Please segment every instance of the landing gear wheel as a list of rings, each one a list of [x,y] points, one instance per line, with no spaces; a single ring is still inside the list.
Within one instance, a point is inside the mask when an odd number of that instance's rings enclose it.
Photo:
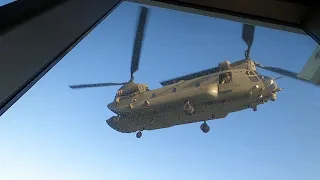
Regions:
[[[191,105],[189,101],[186,101],[183,107],[184,111],[186,114],[190,115],[194,114],[194,109],[192,105]]]
[[[136,136],[137,138],[141,138],[142,134],[142,132],[140,131],[138,132],[137,132]]]
[[[200,127],[200,128],[204,133],[208,133],[210,131],[210,127],[204,122]]]

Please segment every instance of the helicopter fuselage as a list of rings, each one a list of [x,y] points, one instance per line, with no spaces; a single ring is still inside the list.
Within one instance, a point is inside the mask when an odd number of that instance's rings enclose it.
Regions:
[[[151,130],[165,128],[178,125],[210,120],[224,118],[230,113],[250,108],[256,109],[257,105],[262,104],[270,100],[275,100],[278,89],[276,82],[271,78],[257,74],[253,71],[245,69],[232,69],[212,74],[186,81],[182,81],[156,89],[142,92],[138,91],[129,95],[121,97],[116,97],[114,102],[110,103],[108,106],[109,109],[117,114],[106,121],[111,128],[123,133],[128,133],[145,130]]]
[[[257,67],[301,80],[296,73],[279,68],[273,67],[266,67],[251,60],[250,55],[250,50],[253,42],[255,29],[254,25],[243,24],[242,33],[242,38],[247,46],[244,59],[231,63],[228,61],[220,62],[218,66],[183,76],[160,82],[163,87],[149,91],[147,85],[134,83],[134,73],[138,70],[141,52],[142,43],[143,43],[148,14],[148,8],[141,7],[140,13],[137,25],[132,55],[130,72],[131,78],[128,82],[116,83],[100,83],[73,85],[69,87],[73,89],[100,87],[104,87],[118,85],[123,85],[117,92],[113,103],[108,104],[108,108],[117,115],[112,117],[106,121],[110,127],[120,132],[127,133],[138,131],[137,135],[138,139],[142,136],[141,131],[159,129],[183,124],[204,121],[200,128],[206,134],[210,129],[206,122],[208,120],[224,118],[230,113],[239,111],[250,108],[256,111],[259,104],[262,104],[270,100],[276,100],[276,93],[281,90],[277,85],[274,79],[257,73]]]

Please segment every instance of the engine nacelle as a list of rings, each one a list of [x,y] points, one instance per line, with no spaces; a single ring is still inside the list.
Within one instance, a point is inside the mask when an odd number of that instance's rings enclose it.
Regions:
[[[117,96],[125,96],[133,93],[140,92],[140,93],[145,92],[148,90],[148,86],[145,84],[139,84],[131,82],[131,83],[126,84],[121,87],[117,92]]]

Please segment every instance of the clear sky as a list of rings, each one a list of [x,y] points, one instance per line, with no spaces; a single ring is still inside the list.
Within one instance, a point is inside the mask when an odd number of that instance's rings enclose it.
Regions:
[[[227,118],[208,122],[212,130],[206,135],[200,129],[201,122],[153,131],[144,131],[141,139],[136,139],[135,134],[122,134],[110,128],[104,121],[114,114],[107,109],[107,104],[113,100],[117,87],[72,90],[67,87],[72,84],[104,82],[120,82],[128,80],[133,42],[138,11],[138,5],[124,2],[103,22],[68,54],[9,110],[0,119],[0,180],[68,180],[73,179],[82,180],[95,179],[125,180],[132,179],[147,180],[182,179],[187,180],[202,179],[233,180],[279,180],[288,179],[293,180],[320,179],[320,123],[318,115],[320,104],[319,88],[287,78],[278,80],[278,85],[287,89],[279,93],[277,101],[259,106],[256,113],[250,109],[236,113],[230,114]],[[151,89],[160,87],[159,81],[216,66],[221,61],[228,60],[233,61],[242,59],[246,47],[241,38],[241,24],[233,22],[163,9],[151,8],[140,64],[140,68],[135,77],[135,81],[149,84]],[[252,58],[264,65],[277,66],[299,72],[315,47],[315,42],[306,36],[257,27],[255,39],[252,50]],[[266,71],[259,71],[274,78],[280,76]]]

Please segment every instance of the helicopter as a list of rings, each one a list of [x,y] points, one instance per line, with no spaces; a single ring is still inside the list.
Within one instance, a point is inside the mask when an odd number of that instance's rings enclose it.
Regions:
[[[139,18],[137,25],[131,64],[131,77],[128,82],[118,83],[104,83],[73,85],[68,87],[74,89],[83,88],[113,86],[121,86],[117,91],[113,101],[107,105],[108,109],[116,114],[105,121],[109,126],[115,130],[122,133],[130,133],[137,132],[136,137],[141,138],[143,130],[153,130],[191,123],[202,122],[200,128],[205,134],[211,130],[206,121],[220,119],[227,117],[229,113],[240,111],[250,108],[257,112],[257,106],[270,101],[275,101],[277,98],[277,92],[283,91],[278,86],[276,80],[280,78],[273,78],[261,74],[257,71],[257,67],[300,80],[308,82],[307,80],[299,77],[296,73],[283,69],[275,67],[266,67],[254,61],[250,58],[250,50],[254,39],[255,25],[243,24],[242,33],[242,38],[247,46],[244,59],[231,63],[227,61],[220,62],[217,67],[161,82],[162,87],[152,90],[150,90],[147,84],[138,83],[134,82],[134,73],[138,70],[142,45],[149,11],[147,7],[141,7]]]

